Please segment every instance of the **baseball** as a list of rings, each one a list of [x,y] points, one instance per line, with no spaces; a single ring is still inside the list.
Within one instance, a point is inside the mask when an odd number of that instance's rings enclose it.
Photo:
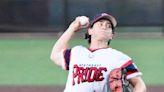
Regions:
[[[80,24],[83,26],[87,25],[89,22],[89,18],[85,16],[82,16],[78,19],[80,20]]]

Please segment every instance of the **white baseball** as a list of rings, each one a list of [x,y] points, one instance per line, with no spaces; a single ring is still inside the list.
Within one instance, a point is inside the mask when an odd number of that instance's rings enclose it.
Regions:
[[[89,18],[85,16],[82,16],[78,19],[80,20],[80,24],[83,26],[87,25],[89,22]]]

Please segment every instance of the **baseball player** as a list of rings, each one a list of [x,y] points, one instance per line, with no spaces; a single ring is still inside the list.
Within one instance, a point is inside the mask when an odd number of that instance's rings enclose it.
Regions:
[[[54,46],[51,55],[51,60],[61,67],[65,70],[69,71],[66,86],[64,92],[124,92],[123,86],[124,82],[123,80],[126,79],[132,86],[132,91],[135,92],[146,92],[146,87],[144,82],[141,77],[142,74],[138,69],[131,58],[125,54],[117,50],[110,47],[110,41],[112,40],[114,33],[114,28],[116,27],[117,23],[116,19],[113,16],[106,13],[101,13],[97,15],[89,22],[90,21],[85,21],[81,19],[81,16],[76,17],[76,19],[70,24],[68,28],[57,41]],[[72,48],[67,48],[69,47],[69,43],[74,34],[76,36],[76,32],[82,30],[80,29],[87,28],[86,39],[88,40],[89,46],[90,47],[86,47],[79,45],[80,46],[75,46]],[[126,76],[125,74],[123,78],[123,71],[119,71],[123,69],[126,69]]]

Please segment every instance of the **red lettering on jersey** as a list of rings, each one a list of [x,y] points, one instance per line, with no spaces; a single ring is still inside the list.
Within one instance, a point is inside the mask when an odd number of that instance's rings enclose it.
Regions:
[[[106,71],[105,72],[108,70],[104,67],[100,67],[97,73],[96,81],[97,80],[98,81],[102,81],[104,79],[102,71]]]
[[[73,67],[73,72],[72,70],[73,75],[73,79],[72,84],[75,85],[75,77],[77,81],[77,85],[78,84],[85,82],[88,82],[101,81],[104,79],[102,71],[103,72],[104,71],[105,72],[108,70],[104,67],[98,67],[100,68],[96,67],[89,67],[83,68],[85,67],[79,67],[79,66],[75,64]]]
[[[78,84],[80,84],[80,82],[84,82],[85,81],[83,77],[84,68],[83,67],[79,67],[79,69],[78,73],[79,71],[78,76]]]
[[[95,67],[91,67],[89,71],[88,78],[88,82],[94,82],[92,81],[96,80],[95,76],[96,78],[97,68]]]
[[[72,82],[73,86],[75,83],[74,78],[76,78],[78,74],[79,69],[77,65],[74,65],[73,70],[73,84]]]
[[[85,68],[83,75],[84,74],[83,76],[85,77],[83,82],[86,82],[88,78],[87,76],[90,69],[91,68],[86,67],[88,68]]]

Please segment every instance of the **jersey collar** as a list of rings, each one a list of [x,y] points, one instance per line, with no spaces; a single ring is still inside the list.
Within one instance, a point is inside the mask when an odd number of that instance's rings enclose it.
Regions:
[[[108,47],[103,47],[103,48],[91,49],[93,48],[88,48],[89,51],[94,52],[98,50],[103,49],[110,48]]]

